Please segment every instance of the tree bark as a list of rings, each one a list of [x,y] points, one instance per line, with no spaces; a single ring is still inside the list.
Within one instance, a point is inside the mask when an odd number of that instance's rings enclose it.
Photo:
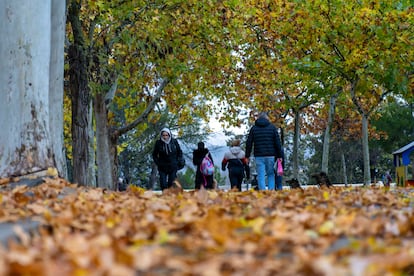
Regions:
[[[99,185],[99,187],[110,189],[114,188],[115,179],[114,172],[115,157],[111,154],[112,150],[113,152],[110,140],[108,125],[107,108],[106,109],[105,99],[101,93],[97,93],[94,98],[94,110],[96,126],[96,141],[97,145],[96,150],[97,169],[97,182]]]
[[[88,60],[81,23],[79,18],[80,4],[75,1],[70,2],[68,14],[68,20],[71,24],[74,40],[72,45],[70,45],[68,53],[69,65],[70,90],[72,103],[72,134],[73,160],[73,181],[81,185],[89,185],[90,183],[88,168],[89,168],[89,133],[91,125],[89,113],[91,100],[88,84]]]
[[[62,6],[51,0],[35,0],[31,1],[15,0],[13,1],[0,1],[0,15],[2,19],[0,26],[0,35],[3,39],[0,45],[0,77],[2,101],[0,103],[0,124],[2,128],[2,135],[0,135],[0,177],[20,176],[53,167],[61,169],[64,162],[62,151],[63,145],[63,140],[59,138],[55,139],[55,134],[60,137],[64,125],[59,116],[63,112],[62,103],[62,75],[63,59],[62,48],[62,38],[64,34],[62,30]],[[52,120],[53,115],[57,117]]]
[[[293,177],[299,179],[299,154],[298,156],[299,149],[300,129],[300,111],[295,111],[294,116],[295,114],[294,129],[293,148],[292,156],[293,160]]]
[[[53,30],[51,34],[51,54],[50,61],[49,102],[49,108],[51,111],[49,115],[51,128],[51,138],[54,143],[52,144],[56,166],[60,176],[67,179],[68,175],[65,150],[63,139],[63,95],[64,59],[64,46],[66,26],[66,5],[65,1],[57,0],[52,0],[52,12],[51,17]]]
[[[352,100],[358,112],[361,116],[362,140],[362,152],[363,156],[364,176],[364,185],[368,185],[371,181],[370,164],[369,147],[368,138],[368,123],[370,111],[365,111],[362,105],[359,101],[356,95],[357,84],[359,83],[359,78],[357,75],[353,80],[351,84],[351,94]]]
[[[344,181],[344,185],[347,186],[348,186],[347,172],[347,168],[346,163],[345,156],[343,152],[341,152],[341,160],[343,173]]]
[[[89,139],[88,154],[89,158],[87,171],[88,173],[88,186],[93,187],[98,187],[97,181],[96,170],[97,172],[96,165],[95,144],[95,133],[93,127],[94,120],[93,111],[93,105],[91,104],[89,108],[89,120],[88,135]]]
[[[337,95],[333,95],[330,97],[329,106],[328,119],[327,126],[325,130],[323,143],[322,162],[321,170],[324,172],[328,173],[329,167],[329,150],[331,134],[331,130],[333,121],[333,118],[335,113],[336,99]]]
[[[362,115],[362,140],[363,154],[364,174],[364,185],[367,185],[371,183],[370,162],[369,150],[368,137],[368,116],[364,114],[360,114]]]

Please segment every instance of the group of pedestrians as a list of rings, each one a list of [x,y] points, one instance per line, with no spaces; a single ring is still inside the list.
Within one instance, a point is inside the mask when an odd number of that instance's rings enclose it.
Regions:
[[[246,143],[246,151],[242,151],[240,139],[236,139],[232,141],[228,152],[226,152],[221,163],[221,169],[224,171],[228,169],[231,188],[241,191],[241,186],[244,179],[250,179],[250,157],[253,155],[255,159],[258,185],[258,190],[266,190],[266,181],[268,190],[282,189],[282,176],[277,174],[275,170],[275,166],[277,159],[283,160],[284,156],[279,135],[277,129],[270,121],[266,112],[256,113],[254,113],[255,122],[249,131]],[[182,151],[177,140],[172,137],[171,132],[167,127],[161,130],[160,137],[156,142],[153,152],[153,158],[158,168],[160,181],[160,185],[162,190],[172,187],[173,183],[177,176],[177,172],[179,168],[178,161],[182,156]],[[215,184],[214,175],[205,173],[204,162],[206,157],[214,166],[214,162],[210,152],[203,142],[199,142],[197,148],[193,152],[193,163],[196,167],[195,189],[215,189]]]

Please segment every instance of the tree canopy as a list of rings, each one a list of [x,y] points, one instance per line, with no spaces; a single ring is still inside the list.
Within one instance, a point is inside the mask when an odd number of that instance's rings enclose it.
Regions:
[[[277,116],[273,119],[283,126],[293,129],[298,134],[315,130],[315,105],[326,105],[331,97],[341,90],[345,111],[350,103],[361,116],[361,130],[363,141],[368,140],[369,118],[388,95],[398,95],[409,100],[412,95],[412,81],[413,49],[412,45],[413,21],[412,7],[408,1],[383,1],[379,4],[368,1],[351,2],[333,1],[221,1],[216,3],[193,1],[158,1],[149,3],[145,1],[72,1],[80,6],[78,18],[82,24],[82,32],[89,58],[88,65],[88,84],[96,105],[93,109],[102,111],[95,115],[97,119],[97,130],[109,128],[101,134],[111,136],[115,144],[119,135],[134,128],[137,133],[143,132],[151,123],[159,120],[160,115],[154,112],[156,106],[161,107],[178,116],[178,125],[189,124],[201,117],[208,121],[210,116],[216,116],[223,122],[235,125],[243,123],[238,116],[242,110],[259,109],[270,111]],[[287,116],[295,117],[296,128],[291,127]],[[299,125],[302,115],[306,120],[304,125]],[[364,157],[368,148],[368,143],[364,142]],[[75,33],[69,31],[67,36],[75,38]],[[364,165],[369,168],[369,157]]]

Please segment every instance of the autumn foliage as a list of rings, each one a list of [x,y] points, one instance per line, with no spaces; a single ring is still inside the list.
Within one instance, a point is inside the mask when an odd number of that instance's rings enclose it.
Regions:
[[[12,189],[3,188],[1,194],[1,218],[3,222],[29,218],[40,222],[41,227],[29,235],[16,226],[15,231],[19,241],[9,241],[8,246],[0,249],[0,275],[220,275],[404,275],[414,273],[413,235],[414,231],[412,204],[413,190],[404,188],[386,189],[378,187],[356,188],[335,187],[331,189],[308,188],[303,190],[263,191],[201,191],[180,192],[170,191],[160,194],[134,187],[125,192],[119,192],[75,186],[59,179],[48,179],[45,183],[33,188],[22,186]]]

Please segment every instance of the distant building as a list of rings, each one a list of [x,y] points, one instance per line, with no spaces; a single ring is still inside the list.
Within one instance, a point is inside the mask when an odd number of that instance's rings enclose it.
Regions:
[[[396,178],[395,176],[397,186],[406,186],[410,185],[414,186],[414,158],[412,153],[414,150],[414,141],[410,143],[392,153],[394,157],[394,165],[396,168]]]

